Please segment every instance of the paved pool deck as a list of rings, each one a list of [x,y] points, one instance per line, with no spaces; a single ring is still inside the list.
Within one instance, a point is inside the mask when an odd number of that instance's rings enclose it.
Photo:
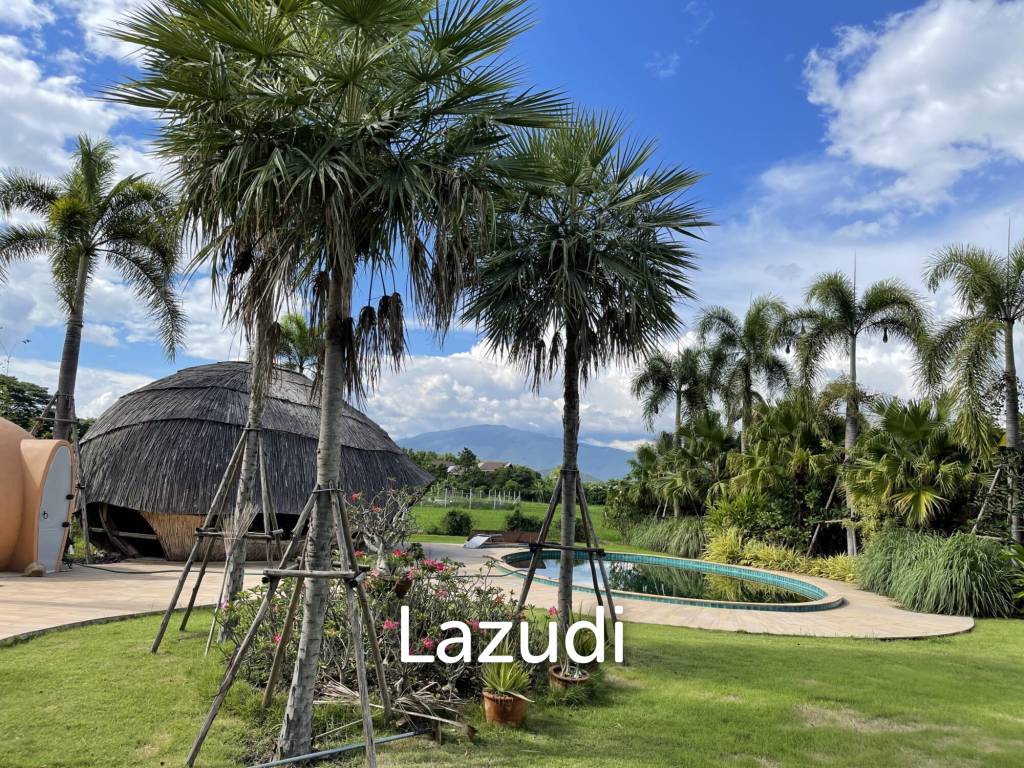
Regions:
[[[0,643],[26,638],[50,629],[163,611],[173,591],[182,564],[155,560],[137,560],[94,568],[75,566],[72,570],[33,579],[10,573],[0,573]],[[900,609],[891,600],[837,581],[785,574],[814,584],[843,597],[843,606],[829,610],[810,612],[790,612],[711,608],[625,599],[615,601],[623,607],[623,620],[724,631],[803,636],[867,638],[892,640],[953,635],[971,630],[974,619],[916,613]],[[504,574],[487,564],[493,559],[514,551],[518,548],[465,549],[459,544],[425,543],[425,551],[433,558],[447,557],[464,563],[466,570],[484,573],[494,583],[518,595],[523,580],[514,574]],[[208,571],[196,602],[202,606],[216,603],[223,575],[219,564]],[[546,608],[556,603],[555,587],[537,583],[531,588],[530,605]],[[246,568],[246,586],[259,584],[263,563],[252,563]],[[592,594],[579,592],[573,602],[591,613],[596,602]],[[184,607],[194,583],[194,571],[184,588],[179,606]]]

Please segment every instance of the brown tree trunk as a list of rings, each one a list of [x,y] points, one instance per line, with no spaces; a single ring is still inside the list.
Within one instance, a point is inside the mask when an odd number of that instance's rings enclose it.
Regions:
[[[848,394],[846,406],[844,446],[846,458],[849,459],[854,448],[859,434],[859,409],[856,397],[857,379],[856,349],[857,341],[856,334],[851,334],[849,342],[849,376],[851,390]],[[856,529],[851,525],[846,527],[848,555],[857,555],[857,546]],[[847,502],[852,520],[855,514],[852,502],[847,493]]]
[[[564,547],[574,546],[575,532],[576,482],[579,427],[579,392],[580,364],[577,346],[578,342],[577,333],[567,327],[564,361],[563,420],[562,498],[560,544]],[[574,551],[562,550],[560,557],[557,611],[560,637],[564,637],[571,619],[572,605],[572,580],[575,563]]]
[[[675,416],[674,425],[675,427],[673,443],[678,451],[681,447],[682,406],[682,390],[677,389],[675,393]],[[679,499],[674,497],[672,502],[673,506],[673,517],[678,518],[680,513],[680,504]]]
[[[350,268],[334,267],[329,290],[321,397],[321,417],[317,456],[316,482],[319,487],[335,486],[339,480],[341,440],[341,420],[344,391],[344,344],[345,321],[350,314],[352,275]],[[303,616],[298,651],[283,724],[278,743],[278,754],[282,757],[292,757],[310,752],[313,704],[329,589],[328,580],[314,578],[306,584],[303,601]],[[333,528],[330,493],[318,493],[311,520],[305,554],[305,567],[310,570],[329,570],[331,566],[331,551]]]
[[[1021,526],[1020,514],[1017,510],[1016,475],[1015,477],[1017,451],[1020,446],[1019,407],[1017,387],[1017,379],[1013,343],[1014,321],[1006,321],[1004,333],[1004,366],[1006,391],[1005,400],[1006,443],[1011,455],[1009,479],[1010,489],[1008,504],[1011,523],[1011,535],[1015,542],[1024,544],[1024,531]]]
[[[79,258],[75,293],[68,317],[60,365],[55,403],[55,418],[53,430],[54,439],[70,441],[76,418],[76,412],[74,399],[84,318],[84,308],[88,281],[89,255],[82,254]]]

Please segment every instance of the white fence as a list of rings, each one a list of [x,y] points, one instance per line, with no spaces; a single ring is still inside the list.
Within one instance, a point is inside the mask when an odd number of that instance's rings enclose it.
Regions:
[[[431,487],[419,502],[420,505],[439,507],[457,507],[471,509],[476,508],[511,509],[521,501],[521,493],[514,493],[495,490],[486,492],[472,491],[463,491],[438,483]]]

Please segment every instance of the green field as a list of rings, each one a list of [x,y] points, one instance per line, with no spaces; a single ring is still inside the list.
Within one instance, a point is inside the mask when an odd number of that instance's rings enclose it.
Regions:
[[[418,531],[424,536],[423,540],[449,541],[462,540],[449,537],[441,539],[429,533],[439,525],[447,510],[441,507],[425,506],[417,506],[412,509]],[[474,529],[485,530],[504,530],[506,517],[511,510],[501,510],[458,507],[472,516],[474,523]],[[604,518],[604,507],[600,505],[592,505],[590,510],[595,528],[602,543],[614,544],[621,543],[621,534],[607,524]],[[521,513],[542,520],[547,508],[546,504],[525,501],[520,504]],[[560,528],[556,511],[556,520],[549,538],[554,541]]]
[[[475,745],[455,737],[441,748],[422,738],[380,747],[382,766],[646,766],[839,767],[1020,766],[1024,749],[1021,681],[1024,677],[1024,622],[1017,620],[983,621],[969,634],[946,639],[886,642],[758,636],[632,624],[626,626],[627,667],[607,669],[594,701],[576,710],[548,703],[540,690],[522,731],[505,731],[481,724],[478,706],[466,713],[481,729]],[[6,768],[125,768],[181,765],[222,672],[219,654],[201,655],[206,633],[170,634],[158,657],[147,652],[159,619],[147,617],[50,634],[0,651],[0,763]],[[259,718],[254,713],[255,692],[239,684],[214,727],[197,767],[243,766],[253,743],[266,744],[276,731],[281,706]],[[352,713],[323,713],[320,721],[350,722]],[[195,627],[205,627],[205,615],[197,617]],[[332,765],[360,765],[358,758]]]

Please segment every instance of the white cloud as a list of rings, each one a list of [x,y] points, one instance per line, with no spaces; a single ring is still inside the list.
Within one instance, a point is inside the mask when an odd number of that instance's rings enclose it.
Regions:
[[[1024,3],[992,0],[934,0],[914,10],[894,15],[875,28],[849,27],[839,29],[837,45],[828,50],[814,50],[807,56],[805,74],[811,102],[821,107],[828,118],[827,137],[829,154],[857,166],[889,174],[867,193],[834,200],[834,209],[883,211],[893,206],[927,210],[950,200],[954,185],[967,174],[1000,161],[1024,161],[1024,52]]]
[[[132,373],[88,367],[82,367],[78,370],[76,390],[76,412],[81,417],[96,417],[116,401],[119,396],[151,382],[153,377]],[[29,358],[17,358],[10,361],[10,374],[18,378],[42,385],[52,392],[56,389],[59,363]]]
[[[100,55],[118,58],[128,57],[135,52],[135,47],[110,38],[104,32],[113,26],[126,13],[147,4],[147,0],[56,0],[73,14],[84,35],[85,42],[89,50]]]
[[[47,4],[30,0],[5,0],[0,6],[0,24],[9,24],[15,27],[34,29],[53,22],[55,18],[52,10]]]
[[[645,68],[654,76],[661,79],[665,79],[673,77],[678,70],[680,62],[680,57],[678,53],[674,51],[668,54],[664,54],[660,52],[655,52],[652,58],[645,64]]]

